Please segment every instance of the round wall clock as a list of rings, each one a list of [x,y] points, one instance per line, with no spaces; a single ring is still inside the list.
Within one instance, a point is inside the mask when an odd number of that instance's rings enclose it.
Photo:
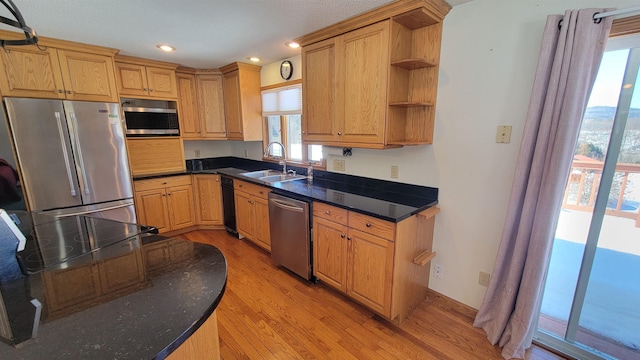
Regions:
[[[291,61],[286,60],[281,63],[280,68],[280,74],[283,80],[290,80],[293,74],[293,67]]]

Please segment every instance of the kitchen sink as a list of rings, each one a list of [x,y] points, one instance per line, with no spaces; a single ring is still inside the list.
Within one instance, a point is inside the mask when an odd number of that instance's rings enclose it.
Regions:
[[[279,174],[275,175],[272,175],[258,178],[258,180],[263,181],[269,183],[281,182],[297,180],[306,178],[306,176],[300,175],[292,175]]]
[[[244,173],[241,174],[241,176],[244,176],[257,179],[264,177],[272,176],[277,175],[284,175],[282,172],[274,170],[259,170],[261,171],[256,171]]]
[[[259,171],[256,171],[239,174],[242,176],[250,178],[270,184],[278,182],[283,182],[297,180],[306,178],[306,176],[300,175],[283,174],[282,172],[274,170],[263,170]]]

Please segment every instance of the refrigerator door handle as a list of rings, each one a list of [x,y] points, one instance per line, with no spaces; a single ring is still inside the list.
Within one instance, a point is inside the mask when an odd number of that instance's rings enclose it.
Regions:
[[[86,210],[72,213],[65,213],[56,217],[67,217],[81,215],[89,215],[95,213],[102,212],[110,210],[118,209],[128,207],[133,205],[133,203],[126,203],[97,209],[90,210]]]
[[[84,162],[82,154],[81,146],[76,142],[76,152],[78,156],[78,161],[82,175],[82,181],[81,188],[84,184],[84,191],[86,195],[90,195],[89,185],[87,179],[86,171]],[[73,124],[72,123],[72,127],[74,134],[74,138],[78,139],[77,124],[77,120],[74,112],[70,112],[69,115]]]
[[[77,196],[76,190],[74,184],[68,153],[66,147],[64,130],[63,129],[61,121],[61,116],[60,112],[54,112],[57,122],[59,134],[61,142],[64,161],[66,166],[66,170],[71,191],[71,195],[74,197]]]

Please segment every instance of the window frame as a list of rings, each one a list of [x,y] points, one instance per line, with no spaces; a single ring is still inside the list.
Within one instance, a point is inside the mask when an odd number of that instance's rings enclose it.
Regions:
[[[288,153],[290,150],[290,145],[288,142],[288,133],[289,129],[288,118],[291,115],[298,115],[296,114],[283,114],[277,115],[275,114],[268,116],[262,115],[263,126],[262,157],[263,161],[279,163],[282,159],[277,156],[264,156],[267,147],[269,143],[269,117],[278,116],[280,117],[280,138]],[[284,154],[287,158],[287,164],[290,164],[294,166],[305,167],[309,166],[310,162],[314,169],[325,170],[326,168],[326,159],[323,157],[322,161],[309,161],[309,146],[315,144],[307,143],[301,140],[302,161],[289,159],[289,154]],[[302,84],[302,80],[300,79],[263,87],[261,88],[261,92],[267,90],[273,90],[294,85]],[[301,110],[299,115],[302,117],[303,115]]]

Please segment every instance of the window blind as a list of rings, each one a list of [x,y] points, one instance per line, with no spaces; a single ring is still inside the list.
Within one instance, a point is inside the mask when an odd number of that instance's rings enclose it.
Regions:
[[[301,84],[288,86],[269,90],[262,91],[262,104],[263,116],[280,115],[286,115],[301,114],[302,110],[302,93]]]

